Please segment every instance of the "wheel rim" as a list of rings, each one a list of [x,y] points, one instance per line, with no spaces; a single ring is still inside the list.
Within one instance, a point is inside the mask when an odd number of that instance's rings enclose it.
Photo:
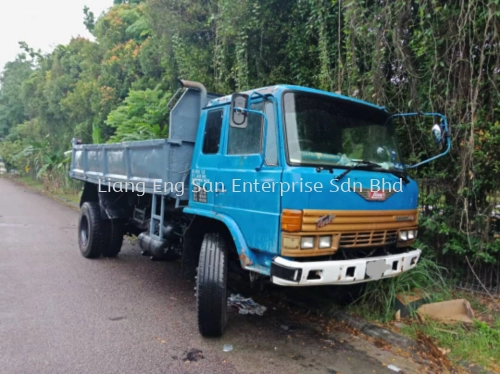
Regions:
[[[86,216],[82,216],[81,222],[80,225],[80,239],[84,247],[85,246],[86,246],[88,242],[89,232],[89,228],[88,221]]]

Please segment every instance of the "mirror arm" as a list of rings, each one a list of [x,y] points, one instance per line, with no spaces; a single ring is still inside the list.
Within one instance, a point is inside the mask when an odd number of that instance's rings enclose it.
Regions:
[[[423,115],[430,116],[435,116],[439,117],[443,120],[443,124],[441,126],[443,129],[443,137],[446,143],[446,150],[443,152],[435,156],[414,165],[409,166],[408,168],[412,169],[428,163],[448,154],[451,148],[451,141],[449,133],[448,125],[447,120],[445,116],[439,113],[422,113]]]
[[[451,142],[449,132],[448,124],[447,120],[445,116],[439,113],[429,112],[414,112],[410,113],[395,114],[390,117],[396,117],[419,116],[419,115],[426,116],[439,117],[442,119],[443,123],[440,125],[443,131],[443,138],[446,142],[447,147],[445,151],[439,154],[428,159],[413,165],[404,165],[408,169],[412,169],[428,163],[448,154],[451,148]]]

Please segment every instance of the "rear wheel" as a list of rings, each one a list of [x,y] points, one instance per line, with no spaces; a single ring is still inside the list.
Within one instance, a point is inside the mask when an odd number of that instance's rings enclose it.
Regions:
[[[204,336],[221,336],[225,329],[227,318],[227,245],[222,235],[218,233],[207,233],[204,237],[201,248],[198,271],[197,282],[197,304],[198,324],[200,333]]]
[[[107,242],[104,249],[102,253],[104,257],[116,257],[120,251],[122,246],[123,240],[124,230],[125,224],[124,220],[120,219],[113,219],[106,222],[108,229],[106,233],[107,237]]]
[[[79,243],[81,254],[86,258],[94,258],[98,257],[102,254],[106,244],[107,226],[105,221],[101,217],[99,204],[95,202],[85,202],[81,207],[81,211],[78,229]]]

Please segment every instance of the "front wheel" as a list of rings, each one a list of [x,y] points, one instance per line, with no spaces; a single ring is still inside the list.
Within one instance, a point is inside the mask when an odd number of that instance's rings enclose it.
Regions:
[[[107,226],[105,221],[101,217],[99,204],[95,202],[85,202],[81,207],[81,213],[78,227],[79,245],[81,253],[85,258],[98,258],[102,253],[107,243],[106,238]]]
[[[201,248],[196,286],[197,286],[197,304],[198,324],[201,335],[209,337],[220,336],[223,334],[226,325],[227,317],[227,245],[222,235],[218,233],[207,233],[204,237]]]

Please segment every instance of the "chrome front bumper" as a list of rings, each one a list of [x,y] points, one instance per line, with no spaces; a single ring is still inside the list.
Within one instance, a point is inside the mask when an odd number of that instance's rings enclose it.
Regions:
[[[274,284],[285,286],[341,285],[355,284],[393,277],[412,269],[416,266],[420,258],[421,250],[415,249],[405,253],[351,260],[302,262],[288,260],[282,257],[278,257],[274,258],[271,269],[271,279]]]

